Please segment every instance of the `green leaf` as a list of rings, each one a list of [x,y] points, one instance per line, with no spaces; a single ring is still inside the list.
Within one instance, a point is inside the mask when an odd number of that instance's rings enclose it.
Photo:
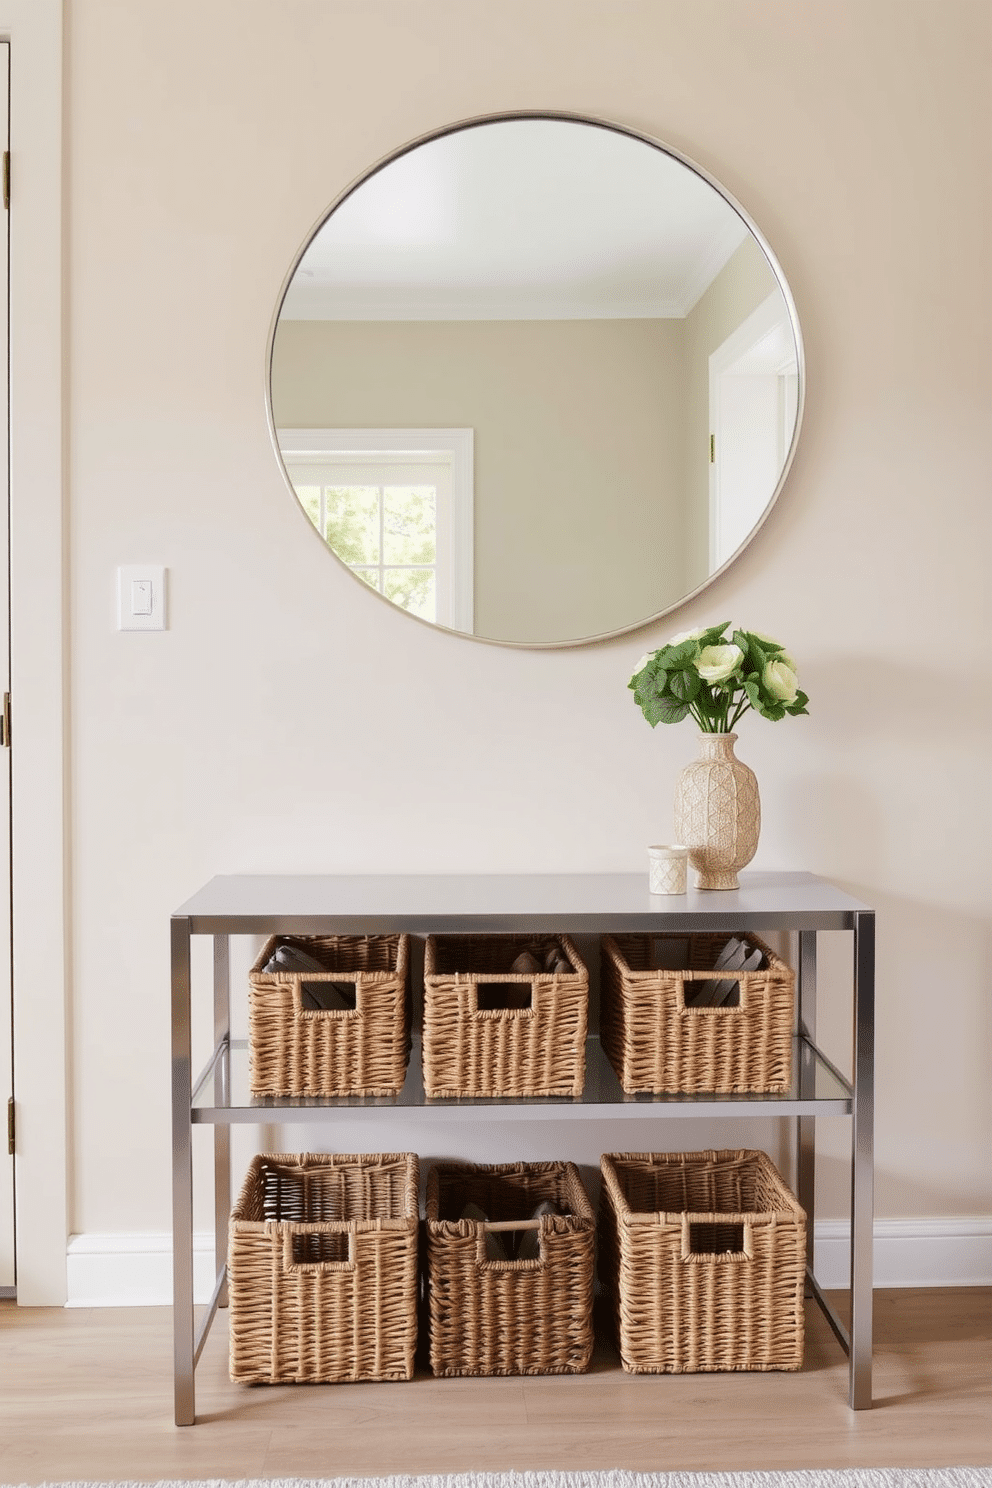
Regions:
[[[722,641],[724,633],[731,622],[728,621],[721,624],[707,628],[697,639],[696,643],[701,647],[719,643]]]
[[[745,650],[748,669],[760,675],[763,673],[768,657],[761,644],[749,633],[741,632],[741,640],[736,642]]]
[[[653,677],[660,669],[656,653],[651,653],[643,666],[637,673],[632,675],[627,685],[632,690],[637,690],[644,680]]]
[[[666,691],[667,675],[663,670],[654,675],[646,670],[638,676],[638,684],[635,694],[635,700],[640,706],[662,695]]]
[[[659,720],[668,723],[675,723],[684,719],[689,713],[689,703],[680,702],[673,698],[667,696],[658,700],[659,714]]]
[[[687,666],[691,666],[698,652],[699,641],[694,640],[688,640],[675,647],[665,648],[664,665],[668,671],[683,669]]]
[[[645,701],[642,707],[643,715],[653,729],[663,719],[666,700],[659,697],[655,697]]]
[[[775,656],[786,649],[781,643],[759,637],[754,633],[744,631],[744,633],[747,637],[761,648],[767,657]]]
[[[672,696],[679,701],[688,703],[693,701],[699,694],[702,686],[702,682],[697,671],[692,666],[684,670],[673,672],[670,679],[670,691]]]
[[[755,676],[747,676],[744,680],[744,688],[752,708],[760,712],[761,710],[761,693],[758,681]]]

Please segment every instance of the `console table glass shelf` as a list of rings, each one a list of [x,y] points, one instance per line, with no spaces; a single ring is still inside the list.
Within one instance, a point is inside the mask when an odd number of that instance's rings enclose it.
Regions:
[[[725,1119],[777,1116],[796,1120],[796,1193],[807,1214],[808,1287],[849,1356],[850,1406],[858,1410],[871,1406],[874,912],[835,886],[807,873],[743,873],[739,890],[664,897],[649,894],[646,874],[505,875],[227,876],[215,878],[175,912],[171,920],[175,1384],[176,1423],[189,1426],[195,1419],[194,1372],[217,1307],[225,1305],[227,1221],[231,1203],[230,1132],[232,1124],[326,1123],[361,1112],[371,1131],[390,1118],[466,1121],[663,1119],[667,1117]],[[230,939],[231,935],[520,932],[583,933],[796,931],[799,945],[792,1089],[782,1094],[626,1095],[594,1036],[587,1041],[585,1085],[581,1097],[428,1100],[423,1093],[419,1038],[415,1034],[405,1085],[397,1097],[314,1099],[250,1096],[247,1042],[230,1036]],[[847,1330],[825,1298],[812,1270],[815,1203],[815,1120],[824,1116],[851,1117],[851,1326]],[[854,1077],[849,1081],[816,1046],[816,941],[820,931],[849,931],[853,935]],[[199,1329],[194,1316],[192,1272],[192,1130],[197,1125],[214,1129],[214,1210],[217,1280]],[[194,1083],[191,1063],[192,936],[213,938],[214,1050]]]
[[[812,1043],[797,1035],[793,1041],[793,1081],[790,1091],[779,1094],[625,1094],[596,1036],[587,1038],[584,1090],[580,1096],[507,1097],[494,1100],[460,1098],[427,1099],[423,1086],[420,1036],[415,1034],[405,1084],[397,1096],[370,1097],[352,1096],[329,1098],[261,1097],[250,1095],[247,1039],[224,1040],[194,1084],[191,1119],[194,1124],[255,1124],[262,1121],[284,1123],[320,1121],[321,1113],[361,1111],[368,1120],[388,1119],[399,1110],[429,1109],[432,1119],[450,1117],[461,1123],[471,1119],[492,1120],[496,1110],[501,1120],[534,1119],[544,1110],[553,1120],[704,1116],[729,1120],[753,1116],[756,1098],[766,1106],[765,1113],[783,1116],[851,1114],[854,1087]]]

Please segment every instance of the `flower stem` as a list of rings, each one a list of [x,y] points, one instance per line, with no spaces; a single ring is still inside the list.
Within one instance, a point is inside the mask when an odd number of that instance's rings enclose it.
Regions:
[[[746,700],[746,694],[745,698],[740,701],[726,731],[732,732],[738,721],[752,706],[749,700]]]

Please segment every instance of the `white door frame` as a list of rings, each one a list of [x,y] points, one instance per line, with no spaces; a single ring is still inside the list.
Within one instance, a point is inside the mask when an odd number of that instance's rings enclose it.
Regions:
[[[711,574],[719,571],[737,551],[724,552],[722,543],[723,515],[721,480],[721,452],[724,442],[722,435],[721,378],[765,338],[777,331],[784,332],[791,344],[778,373],[791,372],[796,376],[796,394],[788,428],[781,429],[782,443],[779,473],[762,512],[748,525],[752,533],[763,521],[780,490],[795,447],[801,416],[801,353],[794,319],[780,289],[774,289],[754,310],[710,355],[708,361],[709,427],[716,444],[716,457],[709,465],[709,565]]]
[[[19,1305],[62,1305],[66,1295],[67,1193],[66,1052],[66,791],[64,729],[66,691],[63,420],[62,195],[63,26],[62,0],[0,0],[0,35],[11,43],[10,379],[12,827],[16,1228]]]
[[[10,753],[4,746],[0,750],[0,853],[4,860],[0,872],[0,954],[3,958],[0,968],[0,1084],[0,1105],[13,1090],[12,1080],[9,894],[10,803],[9,780]],[[14,1161],[8,1150],[0,1146],[0,1296],[11,1294],[15,1280],[14,1241]],[[8,690],[9,559],[8,504],[8,441],[5,435],[0,460],[0,482],[3,530],[0,536],[0,690]],[[2,364],[0,368],[0,422],[7,431],[9,404],[7,384],[7,325],[9,298],[8,231],[9,214],[5,204],[0,211],[0,345]],[[0,37],[0,145],[6,151],[8,144],[9,104],[9,44]]]

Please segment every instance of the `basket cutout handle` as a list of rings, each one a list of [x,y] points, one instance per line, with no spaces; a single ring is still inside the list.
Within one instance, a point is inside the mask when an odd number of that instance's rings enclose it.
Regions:
[[[354,1271],[356,1262],[355,1251],[355,1232],[351,1230],[329,1230],[325,1226],[286,1225],[283,1231],[283,1269],[286,1273],[342,1271]]]
[[[746,975],[741,973],[717,971],[686,971],[678,976],[677,1003],[677,1014],[681,1016],[742,1017],[746,1011],[748,999]],[[717,983],[722,988],[733,985],[728,996],[732,1000],[711,1002],[707,1001],[696,1003],[693,998],[698,995],[719,997],[723,994],[715,990]],[[695,987],[702,982],[703,986],[701,994],[694,991]]]
[[[363,1016],[361,977],[354,980],[354,1006],[349,1005],[332,984],[322,983],[313,977],[308,978],[304,973],[293,979],[293,1012],[296,1019],[313,1020],[335,1019],[342,1021],[352,1020]],[[350,978],[340,977],[341,985],[352,982]],[[328,1005],[320,1005],[325,997]]]
[[[682,1261],[686,1263],[745,1263],[753,1259],[753,1228],[750,1222],[729,1217],[716,1219],[695,1219],[684,1213],[682,1217]]]
[[[542,1219],[537,1218],[528,1220],[486,1221],[480,1225],[477,1246],[477,1263],[481,1269],[489,1270],[522,1269],[526,1267],[531,1270],[543,1268],[547,1263],[541,1233]],[[487,1255],[486,1234],[536,1232],[538,1237],[537,1255],[519,1257],[491,1258]]]
[[[496,976],[490,979],[479,978],[471,983],[469,1010],[471,1015],[483,1017],[488,1020],[498,1020],[526,1019],[535,1017],[533,1001],[533,981],[529,979]]]

